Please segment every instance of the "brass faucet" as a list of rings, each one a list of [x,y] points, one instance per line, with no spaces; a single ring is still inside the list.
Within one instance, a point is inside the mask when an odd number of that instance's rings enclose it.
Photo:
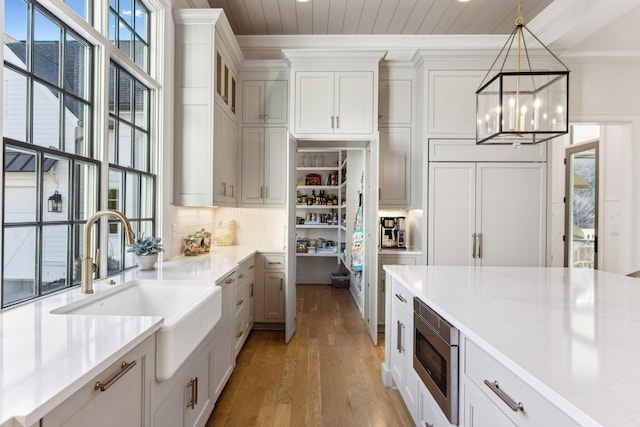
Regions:
[[[128,244],[134,244],[134,236],[130,222],[126,216],[119,211],[111,210],[106,210],[102,211],[98,211],[87,220],[84,229],[84,254],[82,260],[82,280],[81,284],[82,288],[82,293],[87,294],[93,294],[93,280],[92,275],[97,269],[98,265],[93,262],[92,258],[89,254],[91,250],[91,226],[100,218],[104,216],[115,216],[122,222],[125,228],[125,235]]]

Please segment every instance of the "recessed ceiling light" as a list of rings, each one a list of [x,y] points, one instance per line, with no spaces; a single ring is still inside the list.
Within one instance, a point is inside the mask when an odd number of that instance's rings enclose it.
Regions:
[[[310,0],[297,0],[297,2],[304,3],[308,2]]]
[[[457,1],[465,3],[471,1],[469,0],[459,0]]]

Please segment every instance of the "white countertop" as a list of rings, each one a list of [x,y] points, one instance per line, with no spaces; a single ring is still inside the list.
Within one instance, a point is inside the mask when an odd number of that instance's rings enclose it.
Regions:
[[[584,426],[640,426],[640,280],[619,275],[585,269],[485,267],[385,266],[386,270],[468,337]]]
[[[51,310],[87,297],[77,288],[59,293],[0,312],[0,426],[31,425],[70,396],[95,376],[154,333],[162,326],[163,317],[121,316],[102,316],[51,314]],[[255,253],[255,249],[238,246],[215,247],[211,253],[192,257],[180,257],[174,260],[158,263],[154,271],[141,271],[133,269],[112,278],[117,285],[133,279],[164,279],[209,280],[214,282],[224,277],[240,263]],[[96,293],[110,288],[106,280],[93,282]]]

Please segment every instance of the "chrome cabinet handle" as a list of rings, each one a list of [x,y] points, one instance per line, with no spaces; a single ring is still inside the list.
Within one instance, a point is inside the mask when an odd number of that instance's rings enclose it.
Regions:
[[[482,233],[478,233],[478,254],[477,256],[479,259],[482,258]]]
[[[129,362],[123,361],[120,366],[121,370],[111,378],[104,383],[97,381],[94,386],[94,390],[99,390],[102,392],[106,391],[109,388],[137,364],[136,360]]]
[[[401,302],[405,303],[408,301],[400,294],[396,293],[395,295]]]
[[[402,325],[400,321],[397,321],[397,343],[396,348],[399,353],[401,353],[401,344],[400,342],[402,329]]]
[[[477,236],[476,233],[473,233],[472,236],[472,258],[475,259],[476,257],[476,240]]]
[[[512,399],[503,391],[499,387],[498,381],[491,382],[485,378],[484,383],[513,411],[516,412],[520,410],[524,411],[524,406],[522,402],[516,402]]]

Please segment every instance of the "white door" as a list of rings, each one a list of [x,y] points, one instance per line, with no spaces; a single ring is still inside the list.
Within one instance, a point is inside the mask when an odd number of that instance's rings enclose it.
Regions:
[[[286,203],[287,149],[287,133],[286,128],[265,128],[264,149],[263,148],[264,157],[263,199],[265,204],[280,204],[284,205]]]
[[[271,124],[287,124],[287,107],[288,103],[287,90],[287,81],[281,80],[276,81],[268,81],[264,82],[264,91],[265,97],[264,104],[264,123]]]
[[[285,281],[286,285],[285,294],[285,342],[289,342],[296,330],[296,245],[295,220],[296,212],[295,208],[296,200],[296,161],[297,141],[292,137],[288,135],[287,142],[287,187],[287,204],[288,220],[285,245],[286,243],[286,274]]]
[[[242,109],[243,123],[248,124],[264,124],[265,87],[265,81],[243,81],[243,91],[242,96],[243,100]]]
[[[334,109],[335,121],[334,132],[341,134],[369,134],[373,132],[374,103],[373,72],[336,72],[334,80],[335,84],[335,105]]]
[[[474,264],[473,251],[473,235],[475,231],[475,190],[476,168],[475,163],[443,163],[431,162],[429,166],[428,248],[428,264],[433,265],[456,265],[461,266]]]
[[[380,152],[379,171],[380,193],[380,204],[384,206],[397,206],[408,207],[411,202],[411,128],[384,128],[380,130]]]
[[[265,131],[264,128],[249,128],[245,127],[243,130],[242,153],[242,204],[263,204],[263,194],[264,159],[265,155],[264,146]]]
[[[546,266],[546,165],[542,163],[478,163],[477,168],[476,189],[476,232],[478,236],[478,259],[482,266]]]
[[[379,148],[377,140],[372,140],[369,144],[366,153],[365,169],[367,178],[365,196],[364,216],[365,222],[365,249],[366,253],[365,278],[364,312],[368,327],[368,332],[375,346],[377,345],[378,325],[378,304],[380,303],[378,299],[378,257],[377,253],[378,209],[379,202],[377,189],[379,188],[378,173],[379,166],[378,162],[379,156]]]
[[[329,134],[333,133],[332,119],[334,116],[334,91],[333,72],[297,72],[295,84],[295,132],[301,134],[311,134],[315,133],[324,134]],[[294,160],[293,165],[297,164]]]

